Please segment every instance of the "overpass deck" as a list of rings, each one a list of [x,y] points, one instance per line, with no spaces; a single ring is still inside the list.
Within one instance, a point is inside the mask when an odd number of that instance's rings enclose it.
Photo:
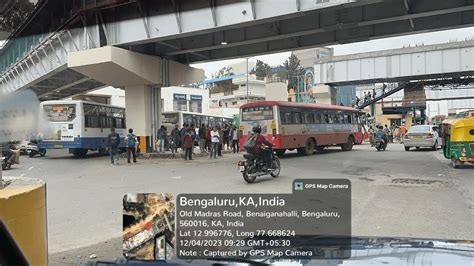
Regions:
[[[341,56],[335,56],[317,61],[315,65],[315,82],[320,83],[338,85],[402,81],[424,80],[428,79],[445,78],[456,78],[474,75],[474,40],[455,42],[406,48]]]

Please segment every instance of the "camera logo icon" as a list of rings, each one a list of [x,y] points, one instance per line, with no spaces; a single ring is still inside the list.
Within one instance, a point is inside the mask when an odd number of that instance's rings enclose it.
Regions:
[[[302,191],[304,187],[304,183],[302,182],[294,182],[294,190],[297,191]]]

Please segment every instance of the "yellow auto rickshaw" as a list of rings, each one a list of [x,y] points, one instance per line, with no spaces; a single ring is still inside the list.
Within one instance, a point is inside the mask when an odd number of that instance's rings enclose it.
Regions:
[[[444,120],[442,126],[443,147],[444,157],[451,160],[453,168],[458,168],[458,166],[463,164],[467,162],[474,164],[474,116],[467,116],[462,118]]]

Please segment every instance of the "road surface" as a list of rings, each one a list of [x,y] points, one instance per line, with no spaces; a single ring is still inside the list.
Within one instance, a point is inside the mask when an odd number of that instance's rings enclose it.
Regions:
[[[290,152],[281,158],[282,172],[279,178],[263,177],[253,184],[245,183],[235,165],[242,155],[224,154],[224,158],[210,159],[206,157],[191,161],[164,159],[142,159],[135,165],[128,165],[122,160],[119,166],[110,165],[109,158],[91,155],[83,159],[75,159],[63,151],[53,151],[43,158],[21,158],[22,164],[14,166],[13,170],[5,171],[5,175],[25,176],[41,178],[47,182],[48,240],[51,263],[77,262],[94,251],[101,259],[121,255],[122,215],[122,198],[125,193],[147,192],[152,193],[166,192],[177,193],[290,193],[292,180],[299,178],[346,178],[352,181],[352,235],[365,236],[397,236],[442,239],[474,239],[473,224],[474,167],[468,166],[461,169],[451,169],[448,160],[443,158],[441,150],[435,151],[426,150],[405,152],[401,144],[393,144],[384,152],[379,152],[367,145],[354,146],[354,151],[343,152],[337,147],[312,156],[302,157]]]

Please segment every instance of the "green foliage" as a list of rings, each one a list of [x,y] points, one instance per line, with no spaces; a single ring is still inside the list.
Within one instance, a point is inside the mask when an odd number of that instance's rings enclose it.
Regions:
[[[257,79],[262,80],[266,77],[271,77],[272,73],[272,70],[270,66],[266,63],[262,61],[258,60],[257,59],[256,66],[256,70],[255,72]]]
[[[291,55],[283,64],[283,67],[286,69],[288,81],[288,88],[296,88],[297,86],[298,80],[297,82],[298,76],[304,75],[304,69],[300,66],[300,61],[296,55],[292,54]]]

